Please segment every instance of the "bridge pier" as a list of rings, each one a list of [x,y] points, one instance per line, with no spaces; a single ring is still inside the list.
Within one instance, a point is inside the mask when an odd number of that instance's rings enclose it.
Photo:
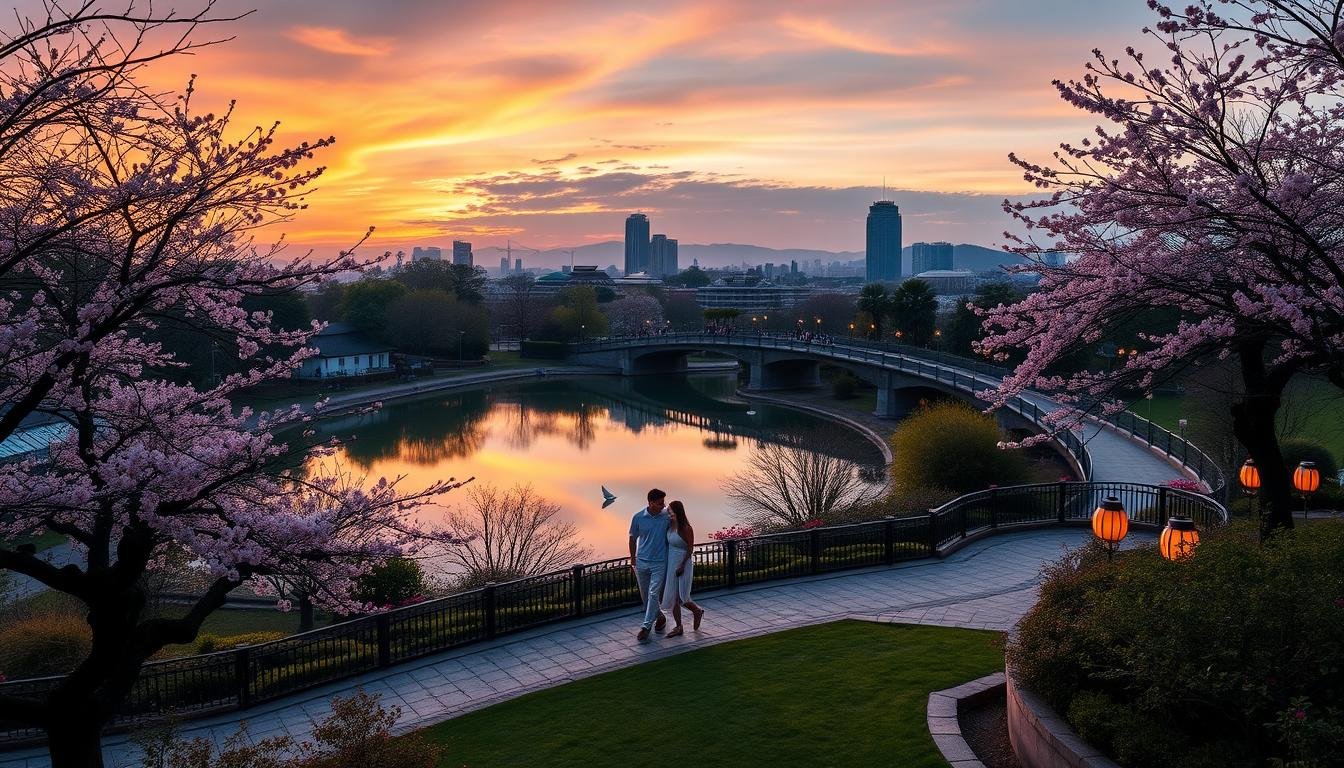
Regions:
[[[755,390],[773,390],[815,388],[821,386],[820,367],[819,362],[808,360],[786,360],[769,363],[763,361],[764,355],[758,355],[748,361],[749,368],[748,389]]]
[[[901,419],[908,415],[918,406],[919,398],[907,390],[894,388],[887,386],[879,386],[877,390],[877,403],[873,414],[881,418],[892,419]]]

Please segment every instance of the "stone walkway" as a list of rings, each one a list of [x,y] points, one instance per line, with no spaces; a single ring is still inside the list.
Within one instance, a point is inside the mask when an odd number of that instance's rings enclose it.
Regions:
[[[619,668],[727,641],[851,617],[871,620],[1006,630],[1012,627],[1035,600],[1040,568],[1088,539],[1082,529],[1043,529],[986,538],[971,544],[943,560],[928,559],[900,565],[710,593],[701,601],[708,611],[702,630],[671,641],[658,636],[643,646],[633,641],[638,622],[634,609],[546,627],[344,681],[247,711],[189,724],[183,734],[222,741],[246,718],[253,738],[286,733],[301,739],[311,733],[312,723],[330,711],[329,698],[362,689],[380,695],[384,703],[401,707],[403,714],[397,728],[405,732],[531,692]],[[126,736],[113,736],[104,741],[107,768],[129,768],[140,765]],[[43,750],[0,753],[0,768],[36,768],[49,766]],[[1151,541],[1151,536],[1131,536],[1135,543]]]

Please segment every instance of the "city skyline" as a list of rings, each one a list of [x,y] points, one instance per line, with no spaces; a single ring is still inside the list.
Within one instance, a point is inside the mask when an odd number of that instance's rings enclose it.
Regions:
[[[765,3],[662,3],[632,8],[599,1],[557,8],[527,6],[528,24],[517,24],[521,7],[511,2],[435,4],[405,0],[379,8],[296,0],[264,7],[236,24],[237,40],[154,69],[155,85],[179,89],[197,72],[195,105],[218,111],[236,97],[239,128],[280,119],[282,142],[336,134],[337,143],[320,158],[329,168],[305,212],[282,227],[289,243],[326,248],[346,246],[371,225],[378,227],[369,250],[408,250],[419,242],[460,239],[484,246],[513,238],[543,249],[607,241],[622,235],[611,214],[642,209],[685,243],[731,242],[840,251],[863,249],[862,208],[878,197],[883,174],[906,214],[906,239],[996,244],[1007,222],[998,205],[1004,197],[1031,193],[1006,154],[1046,157],[1060,139],[1087,135],[1093,122],[1060,102],[1049,81],[1078,74],[1093,45],[1116,51],[1150,20],[1141,1],[1084,7],[1062,0],[1029,0],[1029,10],[981,0],[960,0],[929,8],[912,2],[780,8]],[[221,0],[221,14],[249,9],[241,0]],[[1018,44],[1031,36],[1031,56]],[[451,27],[453,46],[440,39]]]

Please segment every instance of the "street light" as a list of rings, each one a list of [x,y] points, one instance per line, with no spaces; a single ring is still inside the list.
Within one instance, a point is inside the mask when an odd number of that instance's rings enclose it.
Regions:
[[[1302,461],[1295,470],[1293,476],[1294,487],[1300,492],[1303,502],[1304,519],[1308,517],[1307,502],[1308,495],[1317,491],[1320,483],[1320,473],[1313,461]]]
[[[1160,535],[1159,544],[1160,552],[1163,558],[1173,561],[1191,557],[1199,541],[1199,534],[1194,522],[1191,518],[1182,516],[1172,516]]]
[[[459,330],[458,359],[459,365],[459,369],[463,367],[463,342],[465,331],[463,330]]]
[[[1128,528],[1128,516],[1120,500],[1115,496],[1107,496],[1094,512],[1091,519],[1091,525],[1094,536],[1107,547],[1108,560],[1113,559],[1113,552],[1127,534]]]
[[[580,344],[584,341],[586,326],[586,324],[581,324],[580,329]]]
[[[852,338],[855,327],[855,324],[851,322],[848,326],[849,333],[849,337]]]

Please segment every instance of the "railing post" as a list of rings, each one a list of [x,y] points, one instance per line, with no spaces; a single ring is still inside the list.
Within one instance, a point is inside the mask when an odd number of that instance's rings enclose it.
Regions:
[[[965,505],[961,505],[958,510],[959,514],[960,532],[961,539],[967,536],[968,519],[967,508]]]
[[[810,572],[815,574],[820,572],[821,545],[820,538],[820,532],[813,528],[809,533]]]
[[[884,560],[887,565],[893,565],[895,561],[895,518],[892,516],[886,516],[884,520],[883,536]]]
[[[1158,488],[1158,501],[1159,515],[1158,526],[1164,526],[1169,516],[1168,511],[1168,488],[1164,486]]]
[[[488,582],[483,589],[483,608],[486,639],[493,639],[496,635],[496,582]]]
[[[991,489],[989,500],[989,527],[995,530],[998,526],[998,520],[997,516],[998,510],[998,489]]]
[[[245,709],[251,705],[251,682],[250,649],[247,645],[237,649],[234,654],[235,668],[235,686],[239,709]]]
[[[928,523],[928,543],[930,552],[930,556],[934,557],[938,556],[938,546],[939,542],[936,523],[936,514],[931,509],[927,517]]]
[[[1058,523],[1063,524],[1066,520],[1066,483],[1061,481],[1057,485],[1057,517]]]
[[[378,668],[385,668],[391,665],[390,632],[390,616],[388,612],[382,612],[375,616],[378,653]]]
[[[584,564],[580,563],[572,566],[572,588],[573,610],[575,617],[579,618],[583,617],[584,613],[583,606],[585,597],[583,587]]]
[[[737,567],[738,541],[735,539],[731,539],[726,542],[725,553],[727,572],[727,587],[734,588],[737,584]]]

